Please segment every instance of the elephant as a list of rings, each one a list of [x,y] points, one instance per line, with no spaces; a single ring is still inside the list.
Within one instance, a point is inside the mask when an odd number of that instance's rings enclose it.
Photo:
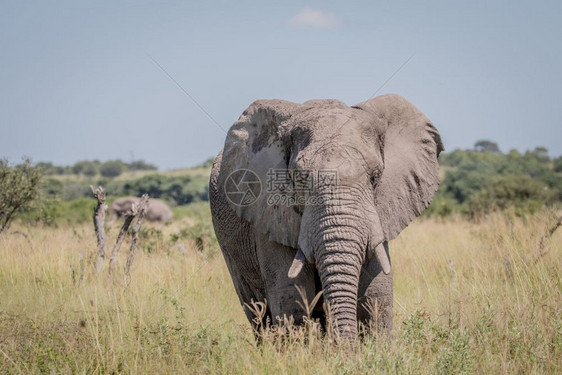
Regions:
[[[167,223],[172,221],[173,217],[173,213],[169,206],[163,201],[159,199],[149,198],[147,210],[145,215],[145,219],[151,222]],[[114,219],[124,216],[127,212],[131,210],[133,204],[138,204],[140,198],[131,196],[129,197],[125,197],[117,198],[111,205],[109,211],[109,218]]]
[[[444,149],[438,130],[419,109],[398,94],[387,94],[350,106],[333,99],[311,100],[300,104],[282,100],[258,100],[250,105],[228,131],[224,145],[214,162],[210,178],[210,204],[214,229],[237,293],[249,321],[257,329],[262,325],[248,306],[257,301],[266,302],[263,320],[278,324],[288,317],[296,324],[302,324],[307,314],[328,323],[337,340],[354,342],[363,323],[370,334],[391,337],[393,312],[393,284],[388,243],[429,205],[439,185],[438,155]],[[321,291],[321,299],[311,314],[305,308],[302,300],[312,301]]]

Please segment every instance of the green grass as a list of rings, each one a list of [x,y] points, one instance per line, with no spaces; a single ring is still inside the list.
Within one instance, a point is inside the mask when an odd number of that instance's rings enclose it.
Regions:
[[[92,268],[95,239],[91,225],[53,228],[14,226],[11,230],[25,233],[29,239],[16,233],[0,238],[0,373],[172,373],[285,374],[438,373],[450,374],[467,373],[560,373],[562,369],[562,230],[558,230],[541,252],[535,248],[554,218],[552,213],[544,212],[522,219],[497,214],[475,224],[458,218],[417,220],[390,244],[395,286],[394,337],[391,341],[365,339],[353,350],[337,347],[310,325],[308,329],[296,329],[281,340],[272,332],[267,332],[262,346],[257,347],[232,285],[228,271],[214,241],[210,240],[200,249],[194,237],[203,237],[210,226],[207,206],[201,204],[188,212],[175,212],[181,218],[168,226],[156,226],[160,239],[136,256],[129,284],[125,281],[121,271],[129,244],[123,244],[117,275],[112,281],[105,272],[97,276]],[[118,230],[110,228],[108,248],[113,243]],[[84,272],[81,271],[80,253],[83,258]],[[193,236],[181,236],[182,230]]]

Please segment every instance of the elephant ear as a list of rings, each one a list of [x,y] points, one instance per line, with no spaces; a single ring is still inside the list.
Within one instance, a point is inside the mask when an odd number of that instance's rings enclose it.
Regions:
[[[393,239],[430,204],[439,185],[439,170],[438,157],[443,148],[442,142],[438,131],[424,114],[412,104],[399,95],[390,94],[377,97],[354,106],[372,113],[375,117],[374,121],[376,129],[383,144],[382,148],[384,163],[384,170],[375,186],[375,205],[380,218],[385,239],[389,241]]]
[[[279,100],[260,100],[251,104],[231,127],[227,135],[223,151],[221,170],[218,179],[219,186],[224,191],[230,206],[237,214],[253,224],[260,233],[269,233],[270,240],[296,248],[300,229],[301,216],[292,206],[269,199],[273,193],[280,193],[271,189],[272,182],[282,187],[288,166],[291,144],[289,118],[300,109],[300,104]],[[275,170],[280,171],[276,176]]]

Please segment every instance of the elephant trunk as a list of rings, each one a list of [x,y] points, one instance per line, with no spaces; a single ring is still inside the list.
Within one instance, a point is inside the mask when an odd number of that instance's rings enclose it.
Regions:
[[[336,338],[353,341],[357,334],[357,298],[360,268],[362,261],[352,252],[348,250],[352,245],[338,244],[332,249],[326,249],[323,255],[319,257],[317,263],[328,311],[328,315]]]
[[[365,223],[358,206],[357,200],[352,200],[347,194],[343,197],[327,196],[324,200],[324,204],[317,207],[319,224],[317,228],[317,232],[313,234],[313,246],[315,250],[315,260],[324,293],[328,316],[337,339],[342,339],[346,341],[354,341],[357,335],[357,303],[360,271],[365,260],[366,252]]]

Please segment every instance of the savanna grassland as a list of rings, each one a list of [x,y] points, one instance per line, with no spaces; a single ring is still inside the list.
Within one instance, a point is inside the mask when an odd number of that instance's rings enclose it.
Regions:
[[[256,346],[252,332],[237,298],[224,261],[210,231],[210,219],[207,203],[197,204],[197,215],[187,215],[170,225],[145,231],[128,281],[121,272],[128,248],[127,242],[122,248],[117,275],[112,280],[105,270],[99,275],[94,270],[95,237],[91,223],[52,227],[16,223],[0,239],[0,373],[217,373],[240,374],[285,373],[289,374],[366,373],[560,373],[562,369],[562,228],[553,234],[541,251],[536,247],[555,219],[555,212],[541,211],[521,217],[503,213],[491,214],[477,221],[456,217],[418,219],[390,244],[395,286],[394,335],[392,341],[363,339],[354,350],[341,350],[316,331],[311,323],[308,330],[294,330],[283,340],[276,340],[273,333],[266,334],[261,346]],[[109,227],[109,249],[119,229]]]

